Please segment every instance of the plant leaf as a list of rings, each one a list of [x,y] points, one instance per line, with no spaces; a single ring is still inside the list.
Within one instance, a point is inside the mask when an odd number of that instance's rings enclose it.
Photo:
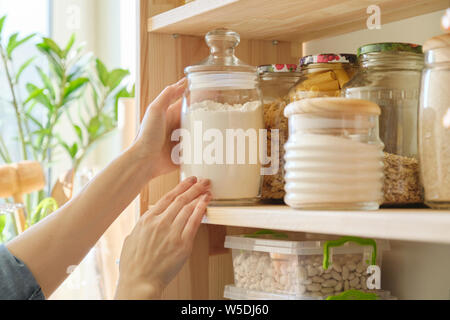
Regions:
[[[52,100],[56,99],[55,98],[55,91],[53,87],[52,83],[50,79],[40,67],[36,66],[36,68],[46,89],[49,91]]]
[[[100,80],[104,87],[108,87],[108,81],[109,73],[107,69],[100,59],[97,58],[96,61],[96,66],[97,74]]]
[[[115,69],[110,73],[107,82],[108,80],[108,86],[111,92],[113,90],[123,81],[124,78],[130,74],[131,73],[127,70],[121,69]]]
[[[49,38],[43,38],[43,43],[46,44],[50,51],[55,53],[59,58],[63,59],[64,57],[63,50],[57,45],[55,41]]]
[[[33,57],[29,59],[26,62],[21,65],[16,74],[15,80],[17,84],[18,83],[22,74],[30,65],[35,59],[37,57]]]
[[[43,200],[42,200],[32,213],[32,216],[31,225],[33,225],[37,223],[49,215],[57,210],[58,210],[58,206],[57,201],[53,198],[47,198]]]
[[[101,126],[101,122],[99,118],[96,116],[97,117],[93,117],[90,121],[87,128],[89,135],[89,140],[92,141],[97,137]]]
[[[84,86],[89,82],[89,79],[87,78],[79,78],[70,82],[66,88],[64,90],[64,103],[68,102],[69,98],[70,100],[70,95],[76,92]]]
[[[0,20],[0,40],[1,38],[1,34],[3,30],[4,24],[7,17],[6,15],[5,15],[1,17]]]
[[[73,125],[73,127],[81,143],[83,140],[83,133],[81,128],[79,128],[81,127],[77,125]]]
[[[36,35],[34,34],[32,34],[18,41],[17,42],[18,34],[19,33],[14,33],[10,38],[7,47],[7,53],[9,60],[10,58],[11,60],[13,51],[20,46],[28,41]]]
[[[74,43],[75,43],[76,37],[75,33],[73,33],[70,38],[63,52],[63,56],[65,59],[72,48]]]
[[[26,103],[27,103],[32,100],[34,100],[48,108],[50,111],[54,111],[54,107],[48,98],[44,93],[45,89],[41,89],[32,84],[28,83],[26,86],[28,91],[30,95],[25,102]]]
[[[3,240],[3,232],[5,228],[6,224],[6,215],[0,215],[0,239]]]
[[[26,115],[27,118],[29,119],[42,130],[44,129],[43,125],[35,118],[32,115],[27,112]]]

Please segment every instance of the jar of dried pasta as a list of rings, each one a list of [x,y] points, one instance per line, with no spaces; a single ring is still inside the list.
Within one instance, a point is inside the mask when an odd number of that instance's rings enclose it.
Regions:
[[[260,79],[260,87],[263,95],[265,128],[267,129],[267,157],[264,171],[262,194],[262,198],[266,200],[283,200],[285,194],[284,187],[284,145],[287,141],[288,137],[288,119],[284,117],[284,110],[289,101],[289,91],[295,83],[299,80],[301,75],[297,70],[297,65],[293,64],[278,64],[274,65],[263,65],[258,68]]]
[[[311,55],[303,57],[300,61],[301,78],[292,89],[290,92],[290,98],[291,102],[301,100],[306,98],[325,97],[337,97],[341,96],[341,90],[346,83],[353,77],[357,70],[357,56],[353,54],[321,54],[317,55]]]

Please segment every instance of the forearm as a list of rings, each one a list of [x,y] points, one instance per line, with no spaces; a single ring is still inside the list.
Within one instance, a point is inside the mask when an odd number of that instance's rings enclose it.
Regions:
[[[68,267],[79,264],[83,258],[112,223],[136,196],[148,181],[152,178],[151,165],[148,160],[144,159],[135,148],[131,148],[112,163],[103,171],[75,198],[65,206],[36,225],[7,245],[8,249],[17,257],[26,263],[40,285],[47,298],[68,276],[67,271]]]

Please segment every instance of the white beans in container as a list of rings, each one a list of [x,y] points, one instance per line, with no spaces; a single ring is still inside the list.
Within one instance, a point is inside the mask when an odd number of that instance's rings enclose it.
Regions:
[[[331,261],[327,270],[323,269],[323,248],[326,241],[299,241],[273,240],[257,238],[248,238],[241,236],[235,237],[228,236],[224,246],[233,249],[233,263],[236,288],[273,293],[292,294],[307,297],[325,297],[331,295],[337,295],[347,290],[367,290],[367,268],[371,264],[372,248],[351,243],[347,243],[341,247],[331,249],[330,253]],[[379,250],[377,265],[381,265],[381,250]],[[388,242],[382,242],[384,249],[388,247]]]

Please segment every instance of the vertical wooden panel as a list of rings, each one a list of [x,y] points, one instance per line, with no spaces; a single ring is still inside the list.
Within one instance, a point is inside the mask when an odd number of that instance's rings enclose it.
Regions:
[[[184,68],[202,60],[208,55],[209,50],[202,37],[162,35],[162,34],[147,33],[146,20],[151,16],[169,9],[177,5],[176,0],[140,0],[140,47],[138,91],[141,120],[152,100],[168,85],[175,82],[184,76]],[[163,299],[223,299],[223,286],[233,282],[231,255],[228,251],[217,252],[220,246],[219,242],[223,242],[224,232],[214,232],[218,229],[208,230],[210,226],[202,226],[197,237],[192,257],[164,292]],[[272,41],[250,40],[243,39],[236,53],[239,58],[249,64],[255,65],[279,63],[297,63],[298,57],[289,42],[280,42],[275,45]],[[149,206],[155,203],[178,183],[179,179],[178,171],[153,180],[141,193],[141,213],[145,212]],[[221,253],[228,252],[225,254],[210,256],[210,253]]]

